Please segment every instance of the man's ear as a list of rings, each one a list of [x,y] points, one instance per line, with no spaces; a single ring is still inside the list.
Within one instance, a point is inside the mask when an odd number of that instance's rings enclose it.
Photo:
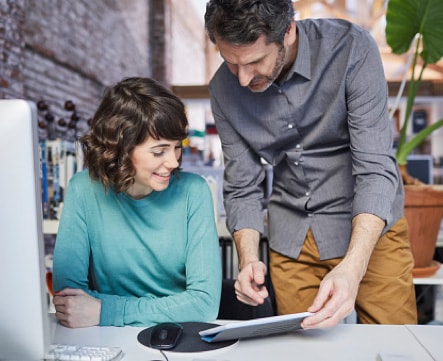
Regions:
[[[291,45],[292,45],[295,43],[297,35],[296,34],[296,27],[294,18],[291,22],[289,27],[285,35],[284,41],[284,45],[285,47]]]

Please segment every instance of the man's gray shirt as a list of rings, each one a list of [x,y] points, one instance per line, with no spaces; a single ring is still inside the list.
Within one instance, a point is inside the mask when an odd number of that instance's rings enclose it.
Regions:
[[[341,257],[347,250],[350,238],[352,217],[361,213],[374,214],[386,221],[385,233],[403,214],[403,188],[392,147],[393,135],[387,107],[387,85],[377,45],[368,32],[344,20],[302,20],[296,22],[298,41],[297,59],[282,83],[273,85],[263,93],[253,93],[246,87],[241,87],[236,76],[223,63],[210,83],[211,103],[216,125],[222,143],[225,165],[224,190],[227,225],[230,232],[250,227],[264,233],[262,206],[264,172],[261,157],[273,166],[273,190],[268,205],[269,228],[268,232],[270,247],[275,251],[294,258],[298,257],[308,229],[312,229],[322,259]]]

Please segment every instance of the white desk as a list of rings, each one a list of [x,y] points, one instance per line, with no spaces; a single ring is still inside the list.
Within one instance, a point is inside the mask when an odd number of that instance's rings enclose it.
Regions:
[[[340,325],[332,329],[308,330],[282,335],[278,335],[262,338],[241,340],[237,344],[225,349],[201,353],[182,353],[166,352],[170,361],[186,360],[217,361],[271,361],[275,360],[332,361],[336,360],[345,361],[377,361],[380,352],[397,355],[399,360],[422,361],[442,360],[441,348],[438,343],[443,339],[443,326],[416,326],[360,325]],[[59,325],[54,325],[54,343],[64,343],[90,344],[108,346],[119,345],[124,351],[126,356],[122,361],[135,361],[164,360],[163,356],[158,351],[150,349],[138,343],[137,335],[144,328],[128,327],[94,327],[79,329],[69,329]],[[428,341],[429,334],[433,338]]]
[[[406,326],[410,331],[416,338],[421,345],[427,350],[434,360],[443,360],[443,349],[442,345],[443,335],[443,326],[428,326],[424,327],[420,326]]]

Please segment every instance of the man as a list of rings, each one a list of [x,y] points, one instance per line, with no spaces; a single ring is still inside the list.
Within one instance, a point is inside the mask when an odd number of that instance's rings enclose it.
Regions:
[[[291,0],[211,0],[206,4],[205,27],[212,42],[217,46],[224,61],[210,82],[211,104],[216,124],[222,143],[225,161],[224,193],[228,228],[233,235],[239,255],[239,274],[235,286],[238,299],[252,305],[260,305],[269,294],[264,285],[267,268],[258,258],[258,242],[264,228],[261,205],[265,172],[262,163],[262,158],[273,166],[273,189],[268,204],[268,233],[270,249],[270,270],[279,314],[309,311],[316,313],[303,321],[304,329],[334,326],[355,309],[361,323],[408,324],[417,322],[415,296],[411,272],[413,263],[403,211],[403,188],[392,149],[393,137],[387,111],[387,86],[377,46],[368,32],[344,20],[304,20],[295,22]]]

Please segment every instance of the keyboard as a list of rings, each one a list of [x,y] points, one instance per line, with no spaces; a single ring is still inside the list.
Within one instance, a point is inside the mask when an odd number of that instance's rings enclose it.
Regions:
[[[52,360],[63,361],[67,360],[90,361],[117,361],[122,359],[124,355],[120,347],[85,346],[73,345],[58,344],[50,346],[44,360]]]

